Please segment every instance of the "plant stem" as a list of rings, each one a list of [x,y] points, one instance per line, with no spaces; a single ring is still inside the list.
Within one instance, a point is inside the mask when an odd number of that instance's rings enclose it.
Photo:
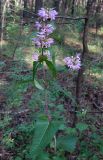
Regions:
[[[51,119],[51,115],[49,113],[48,102],[47,98],[48,100],[47,93],[47,89],[46,91],[47,86],[46,81],[46,75],[45,68],[43,68],[43,71],[45,83],[45,91],[44,89],[45,95],[45,114],[47,115],[49,122]]]
[[[48,103],[47,90],[45,89],[47,89],[46,76],[45,68],[43,66],[43,75],[45,83],[44,89],[45,99],[45,106],[44,110],[46,115],[47,115],[49,122],[51,119],[51,115],[49,113]],[[43,54],[43,47],[42,49],[42,56]]]
[[[42,48],[42,57],[43,55],[43,46]]]
[[[56,136],[54,134],[54,150],[56,154],[56,147],[57,149],[56,142]]]

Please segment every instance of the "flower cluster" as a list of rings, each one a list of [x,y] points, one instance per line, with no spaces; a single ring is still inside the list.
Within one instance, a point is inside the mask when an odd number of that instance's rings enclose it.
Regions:
[[[42,18],[44,20],[42,21],[49,20],[55,20],[56,17],[58,13],[53,9],[49,9],[41,8],[38,12],[38,16]]]
[[[81,66],[81,63],[79,54],[78,53],[75,57],[73,56],[69,57],[65,57],[64,60],[65,63],[70,69],[75,70],[79,70]]]
[[[51,38],[46,38],[45,40],[44,35],[40,34],[38,34],[38,37],[32,39],[34,42],[36,47],[41,48],[47,48],[51,46],[54,42],[55,41]]]
[[[32,57],[33,59],[33,61],[39,61],[40,55],[38,53],[34,53]],[[50,60],[51,60],[51,56],[49,51],[46,51],[43,53],[44,57],[45,55],[47,59]]]
[[[35,26],[38,32],[37,33],[36,37],[32,39],[34,43],[37,48],[43,48],[41,49],[48,48],[54,43],[54,42],[53,38],[50,38],[49,36],[52,32],[53,34],[54,28],[50,23],[47,23],[51,21],[48,21],[48,19],[52,21],[53,19],[54,21],[57,14],[57,12],[53,9],[46,9],[42,8],[38,11],[38,15],[40,19],[40,21],[36,21]],[[36,52],[33,56],[33,60],[36,61],[37,61],[39,56]],[[50,55],[50,52],[43,52],[43,55],[47,55],[48,60],[49,59],[48,56],[49,53]]]

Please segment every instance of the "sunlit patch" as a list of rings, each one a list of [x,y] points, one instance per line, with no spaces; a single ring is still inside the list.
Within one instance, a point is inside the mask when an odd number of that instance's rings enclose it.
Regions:
[[[17,53],[15,59],[19,59],[20,56],[21,60],[19,61],[23,60],[26,64],[28,68],[32,68],[32,51],[33,53],[32,47],[25,47],[27,48],[23,48],[20,52],[19,54],[19,50]],[[21,55],[22,55],[22,56],[21,57]]]
[[[99,36],[103,37],[103,28],[101,26],[100,30],[99,28],[96,34],[96,28],[89,28],[89,33]]]
[[[97,78],[103,78],[103,75],[101,74],[95,73],[91,73],[89,74]]]
[[[0,41],[0,45],[2,48],[3,45],[7,45],[9,43],[7,41],[3,40]]]
[[[1,87],[7,85],[9,83],[5,80],[0,79],[2,80],[0,80],[0,85]]]
[[[82,49],[82,43],[81,43],[78,41],[76,41],[78,40],[71,37],[70,38],[66,37],[65,37],[64,42],[65,44],[70,45],[70,46],[78,49]]]
[[[90,52],[95,53],[102,53],[103,51],[103,49],[100,47],[102,46],[100,46],[89,44],[88,47]]]

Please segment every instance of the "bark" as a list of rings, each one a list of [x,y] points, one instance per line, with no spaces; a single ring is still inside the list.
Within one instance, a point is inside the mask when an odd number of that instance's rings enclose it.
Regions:
[[[33,11],[34,1],[35,0],[29,0],[29,2],[31,13]]]
[[[101,8],[100,1],[99,1],[96,8],[95,19],[96,17],[96,36],[98,32],[98,28],[100,27],[100,23],[101,23],[99,20],[100,12]]]
[[[61,1],[57,0],[54,0],[54,5],[53,5],[56,11],[59,12],[59,2]]]
[[[35,12],[37,15],[38,10],[43,7],[43,0],[35,0]]]
[[[69,8],[69,4],[68,0],[65,0],[64,6],[65,16],[68,12]]]
[[[24,0],[24,7],[23,14],[23,18],[26,18],[27,16],[27,0]]]
[[[9,8],[10,6],[11,14],[13,14],[15,10],[15,1],[10,1]]]
[[[74,16],[75,6],[75,0],[72,0],[72,6],[71,11],[71,15]]]

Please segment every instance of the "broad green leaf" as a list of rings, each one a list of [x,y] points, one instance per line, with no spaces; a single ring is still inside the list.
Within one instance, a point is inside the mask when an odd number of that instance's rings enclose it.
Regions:
[[[82,132],[83,131],[87,129],[88,127],[89,126],[85,123],[80,123],[82,122],[78,123],[77,122],[76,127],[77,129]]]
[[[76,135],[77,133],[77,132],[76,128],[75,128],[70,127],[66,128],[66,133],[72,135]]]
[[[59,128],[59,130],[65,130],[66,126],[63,124],[61,124]]]
[[[43,90],[45,89],[39,84],[39,82],[34,79],[34,84],[38,89]]]
[[[37,160],[51,160],[49,158],[49,154],[44,152],[41,152],[37,158]]]
[[[50,143],[52,139],[59,127],[60,123],[61,122],[53,121],[49,122],[48,120],[40,120],[38,121],[37,121],[35,129],[35,133],[32,144],[30,152],[30,155],[32,160],[36,160],[37,156],[40,155],[40,154],[46,146]]]
[[[49,69],[52,73],[55,78],[56,75],[56,69],[52,62],[47,60],[45,60],[46,63]]]
[[[60,150],[60,148],[65,151],[72,152],[75,150],[76,145],[77,141],[77,137],[75,136],[69,135],[71,136],[65,136],[59,137],[59,139],[57,141],[57,146]]]

